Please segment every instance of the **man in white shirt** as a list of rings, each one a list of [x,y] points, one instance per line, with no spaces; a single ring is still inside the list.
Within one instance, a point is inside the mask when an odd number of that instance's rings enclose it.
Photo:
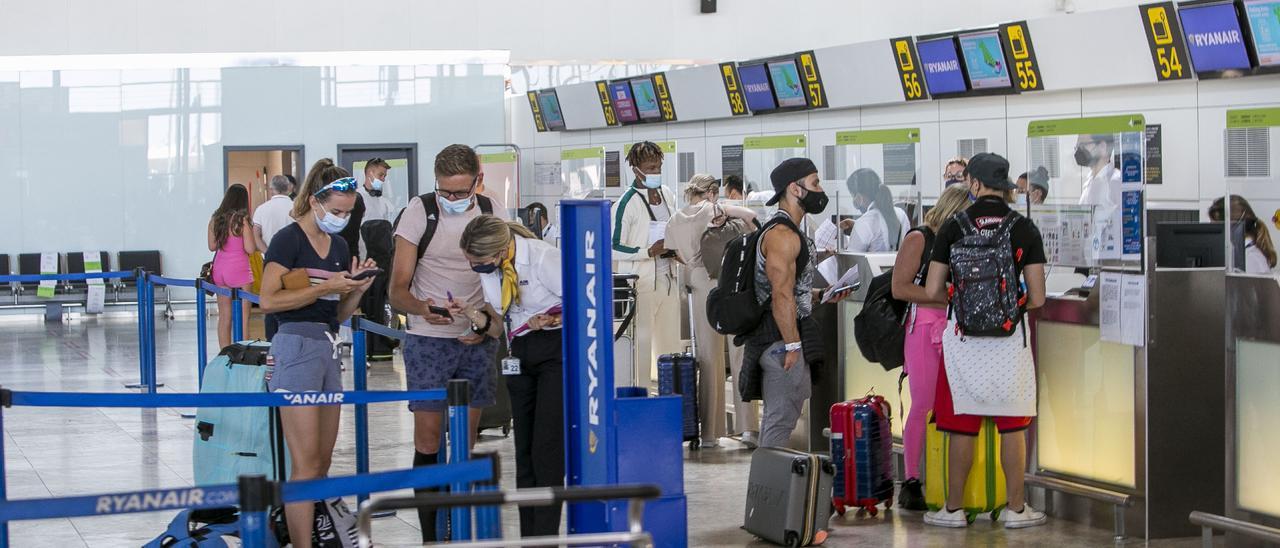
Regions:
[[[1079,204],[1095,206],[1093,214],[1093,249],[1098,259],[1113,255],[1118,258],[1119,223],[1116,218],[1121,200],[1121,172],[1114,166],[1113,158],[1116,146],[1116,134],[1088,134],[1079,136],[1074,153],[1074,159],[1077,164],[1086,170],[1087,178],[1083,186]]]
[[[384,196],[385,181],[391,166],[384,160],[376,157],[367,161],[364,170],[364,183],[357,189],[358,199],[364,204],[364,213],[360,224],[382,220],[390,222],[394,220],[394,216],[397,212],[388,198]],[[359,242],[360,257],[368,257],[367,243],[362,238]]]
[[[271,196],[268,200],[257,207],[253,214],[252,221],[257,248],[264,251],[268,249],[270,241],[278,231],[294,222],[291,216],[293,201],[288,197],[293,189],[289,180],[283,175],[275,175],[269,185]]]

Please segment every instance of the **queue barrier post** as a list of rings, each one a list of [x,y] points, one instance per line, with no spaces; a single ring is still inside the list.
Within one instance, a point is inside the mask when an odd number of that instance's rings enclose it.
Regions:
[[[448,408],[448,462],[452,464],[469,460],[470,446],[470,432],[469,409],[471,401],[470,386],[469,382],[463,379],[453,379],[448,382],[446,396]],[[450,512],[451,524],[451,541],[469,540],[471,528],[470,511],[466,508],[451,508]],[[454,483],[449,487],[453,493],[465,493],[469,487],[467,483]]]
[[[135,284],[138,326],[139,383],[134,384],[126,384],[125,387],[131,389],[140,389],[147,386],[147,379],[145,323],[145,314],[146,272],[139,268],[135,272]]]
[[[7,501],[7,484],[6,479],[4,443],[0,438],[0,502]],[[3,432],[3,410],[11,405],[11,394],[10,390],[0,387],[0,436]],[[9,530],[8,521],[0,522],[0,548],[9,548]]]
[[[155,394],[158,386],[163,386],[158,381],[158,371],[156,355],[155,332],[155,287],[148,273],[146,287],[146,311],[147,343],[146,347],[148,366],[148,379],[147,394]]]
[[[202,388],[204,370],[208,360],[207,355],[207,298],[203,279],[195,279],[196,298],[197,351],[196,356],[198,363],[198,371],[197,384],[198,388]]]
[[[240,290],[236,288],[231,288],[232,334],[232,342],[242,341],[244,336],[242,321],[245,312],[243,309],[239,294]]]
[[[243,548],[267,548],[268,522],[268,509],[274,501],[273,492],[273,484],[262,475],[239,476],[238,486],[239,490],[240,514],[239,522],[241,544]]]
[[[478,506],[474,509],[476,524],[476,540],[495,539],[501,538],[501,521],[500,510],[498,506]],[[496,453],[485,453],[483,457],[490,462],[492,471],[491,480],[475,482],[475,492],[499,492],[499,483],[501,476],[500,456]]]
[[[354,389],[358,391],[363,391],[367,389],[366,335],[361,326],[362,317],[358,315],[353,315],[350,320],[353,342],[352,346]],[[356,404],[355,409],[356,453],[356,474],[366,474],[369,470],[368,415],[367,406],[363,404]],[[358,506],[363,504],[369,497],[365,492],[357,496]]]

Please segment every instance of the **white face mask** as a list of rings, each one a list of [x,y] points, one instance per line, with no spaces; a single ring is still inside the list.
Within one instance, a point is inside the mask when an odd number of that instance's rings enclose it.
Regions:
[[[336,234],[341,232],[347,226],[349,219],[345,217],[340,217],[321,207],[325,214],[322,218],[317,218],[317,223],[320,229],[326,233],[331,234]]]
[[[385,183],[382,179],[375,179],[371,181],[371,186],[373,190],[378,191],[382,190]]]

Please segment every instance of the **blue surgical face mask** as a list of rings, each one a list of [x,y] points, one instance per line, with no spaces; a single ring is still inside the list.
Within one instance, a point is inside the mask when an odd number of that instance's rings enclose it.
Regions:
[[[662,174],[646,174],[642,184],[647,188],[652,189],[656,189],[662,186]]]
[[[471,207],[472,197],[468,197],[463,199],[454,201],[445,199],[442,197],[439,198],[442,209],[448,214],[457,215],[464,214]]]
[[[328,234],[336,234],[341,232],[347,225],[349,219],[345,217],[340,217],[321,207],[325,214],[322,218],[317,218],[317,224],[322,231]]]
[[[374,191],[381,191],[384,185],[384,181],[380,179],[375,179],[371,181],[371,186]]]

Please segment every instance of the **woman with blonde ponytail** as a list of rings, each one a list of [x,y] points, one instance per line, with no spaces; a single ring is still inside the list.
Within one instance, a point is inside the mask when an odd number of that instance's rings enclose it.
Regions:
[[[465,317],[476,333],[507,337],[510,356],[503,360],[502,370],[510,395],[515,431],[516,480],[518,488],[563,486],[564,472],[563,374],[561,346],[561,257],[557,247],[543,241],[521,224],[502,220],[491,215],[481,215],[467,223],[460,240],[460,247],[475,272],[479,273],[486,303],[483,309],[475,309],[457,301],[449,301],[450,311],[454,318]],[[559,530],[561,511],[559,506],[520,508],[521,536],[555,536]]]

